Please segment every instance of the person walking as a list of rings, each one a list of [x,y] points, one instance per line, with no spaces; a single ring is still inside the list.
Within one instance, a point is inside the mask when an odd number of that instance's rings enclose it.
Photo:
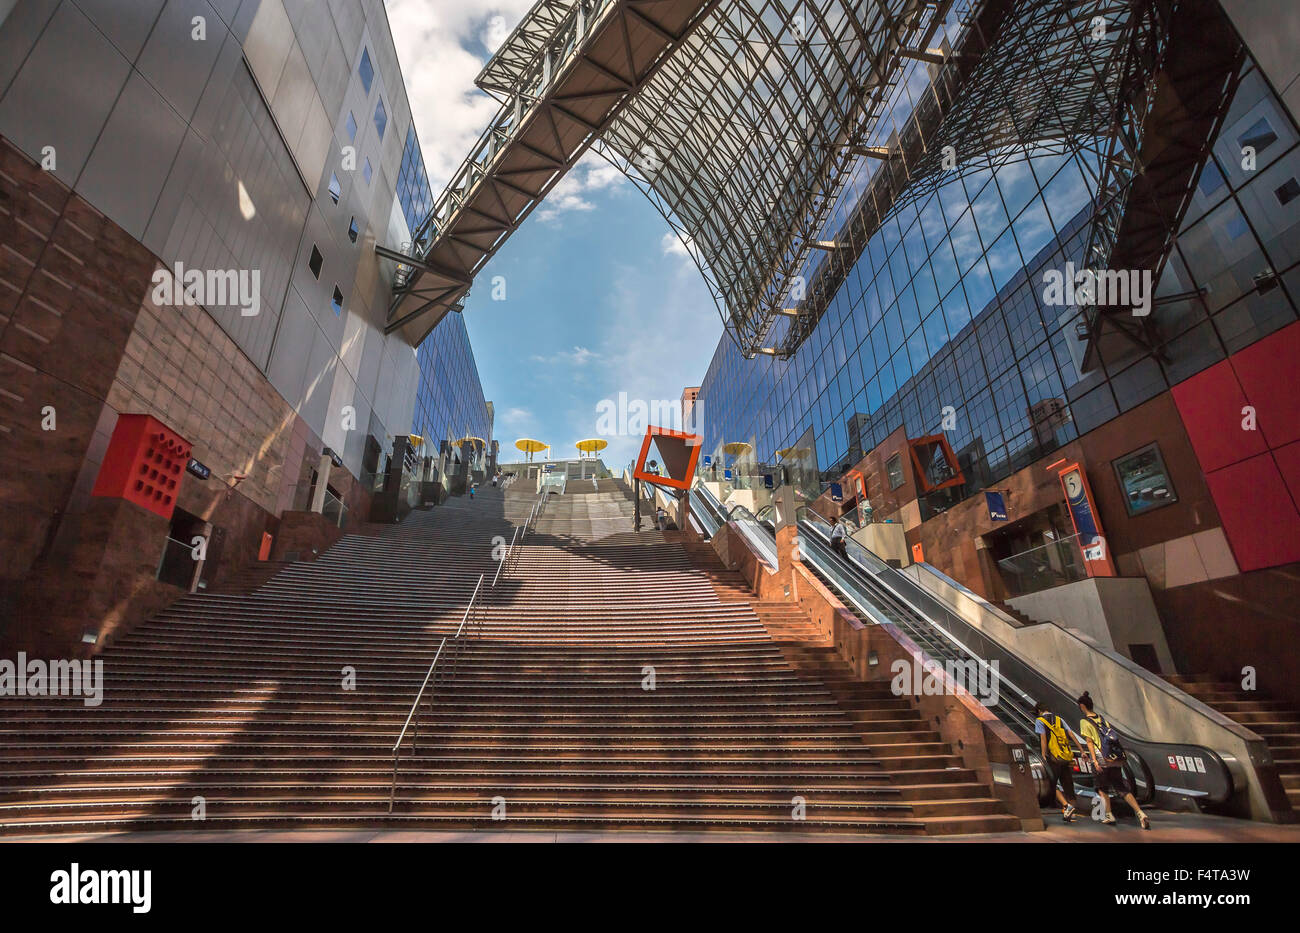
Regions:
[[[1039,738],[1042,758],[1055,792],[1056,799],[1060,803],[1064,822],[1074,822],[1076,810],[1076,795],[1073,780],[1074,751],[1068,729],[1061,718],[1047,710],[1041,703],[1034,703],[1035,731]]]
[[[660,531],[667,531],[667,514],[665,509],[661,506],[657,508],[656,517],[657,525]]]
[[[1096,771],[1097,794],[1102,799],[1105,813],[1102,823],[1111,825],[1116,822],[1112,809],[1111,796],[1120,796],[1136,814],[1143,829],[1148,831],[1151,827],[1150,819],[1140,807],[1123,772],[1125,755],[1118,732],[1095,708],[1095,703],[1086,690],[1077,700],[1080,711],[1084,713],[1079,732],[1086,743],[1088,754]]]
[[[843,558],[847,559],[847,546],[846,542],[847,536],[847,532],[842,518],[837,518],[834,522],[830,535],[830,539],[832,550]]]

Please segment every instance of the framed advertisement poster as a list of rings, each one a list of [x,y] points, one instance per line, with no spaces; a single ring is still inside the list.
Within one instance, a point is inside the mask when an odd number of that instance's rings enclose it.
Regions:
[[[1136,516],[1178,501],[1157,443],[1152,443],[1116,459],[1112,463],[1129,516]]]

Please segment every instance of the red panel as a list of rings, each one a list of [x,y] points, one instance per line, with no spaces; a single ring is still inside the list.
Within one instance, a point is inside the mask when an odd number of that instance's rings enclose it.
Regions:
[[[634,478],[678,489],[689,490],[693,484],[697,461],[700,455],[703,438],[698,435],[649,425],[633,473]],[[645,466],[652,440],[659,449],[668,476],[647,473]]]
[[[1300,439],[1300,392],[1296,384],[1296,375],[1300,370],[1300,322],[1280,330],[1232,356],[1230,361],[1249,404],[1255,407],[1260,431],[1269,446],[1275,448]]]
[[[92,492],[93,496],[121,498],[154,512],[165,518],[171,518],[191,450],[190,444],[153,417],[140,414],[124,414],[119,417]]]
[[[1172,390],[1179,412],[1203,471],[1208,473],[1256,454],[1264,452],[1267,448],[1259,431],[1243,431],[1242,426],[1242,409],[1247,404],[1246,397],[1237,381],[1230,362],[1225,360],[1177,385]]]
[[[1290,490],[1294,502],[1300,505],[1300,441],[1272,451],[1284,482]]]
[[[1300,516],[1271,454],[1265,453],[1207,475],[1207,481],[1224,525],[1225,532],[1241,570],[1246,571],[1300,561]]]

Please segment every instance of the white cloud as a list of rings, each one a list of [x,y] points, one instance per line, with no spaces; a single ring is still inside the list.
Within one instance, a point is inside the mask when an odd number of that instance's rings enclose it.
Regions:
[[[504,410],[501,414],[501,421],[503,425],[512,426],[533,421],[533,414],[526,408],[516,406]]]
[[[684,241],[675,233],[670,231],[663,236],[661,243],[663,254],[667,256],[675,256],[686,259],[691,259],[687,244],[690,241]]]
[[[567,211],[592,211],[596,206],[587,196],[600,192],[617,190],[626,178],[620,170],[589,150],[569,172],[556,184],[540,207],[536,211],[536,216],[541,222],[552,223]]]
[[[583,366],[598,358],[596,354],[584,346],[575,346],[572,351],[559,351],[548,356],[534,355],[530,358],[535,362],[548,364],[557,363],[572,366]]]
[[[465,0],[385,0],[388,17],[434,196],[438,196],[498,110],[499,104],[474,86],[473,81],[485,62],[484,47],[489,49],[504,39],[533,4],[533,0],[490,0],[468,4]]]

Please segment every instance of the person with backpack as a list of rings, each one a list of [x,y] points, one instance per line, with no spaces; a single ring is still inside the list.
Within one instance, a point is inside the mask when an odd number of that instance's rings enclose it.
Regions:
[[[1064,823],[1074,822],[1076,810],[1076,797],[1073,780],[1073,769],[1074,751],[1069,732],[1061,717],[1049,712],[1043,704],[1035,703],[1035,730],[1039,738],[1042,757],[1058,801],[1061,805]]]
[[[1084,715],[1079,731],[1087,745],[1087,750],[1096,772],[1096,787],[1098,795],[1102,799],[1105,813],[1102,823],[1113,825],[1116,821],[1112,812],[1111,795],[1118,795],[1132,808],[1144,830],[1149,830],[1151,826],[1150,819],[1140,807],[1123,772],[1125,753],[1117,730],[1100,714],[1095,711],[1095,703],[1086,690],[1077,700],[1080,710]]]
[[[836,518],[833,523],[830,538],[832,550],[843,558],[847,559],[846,529],[842,518]]]

